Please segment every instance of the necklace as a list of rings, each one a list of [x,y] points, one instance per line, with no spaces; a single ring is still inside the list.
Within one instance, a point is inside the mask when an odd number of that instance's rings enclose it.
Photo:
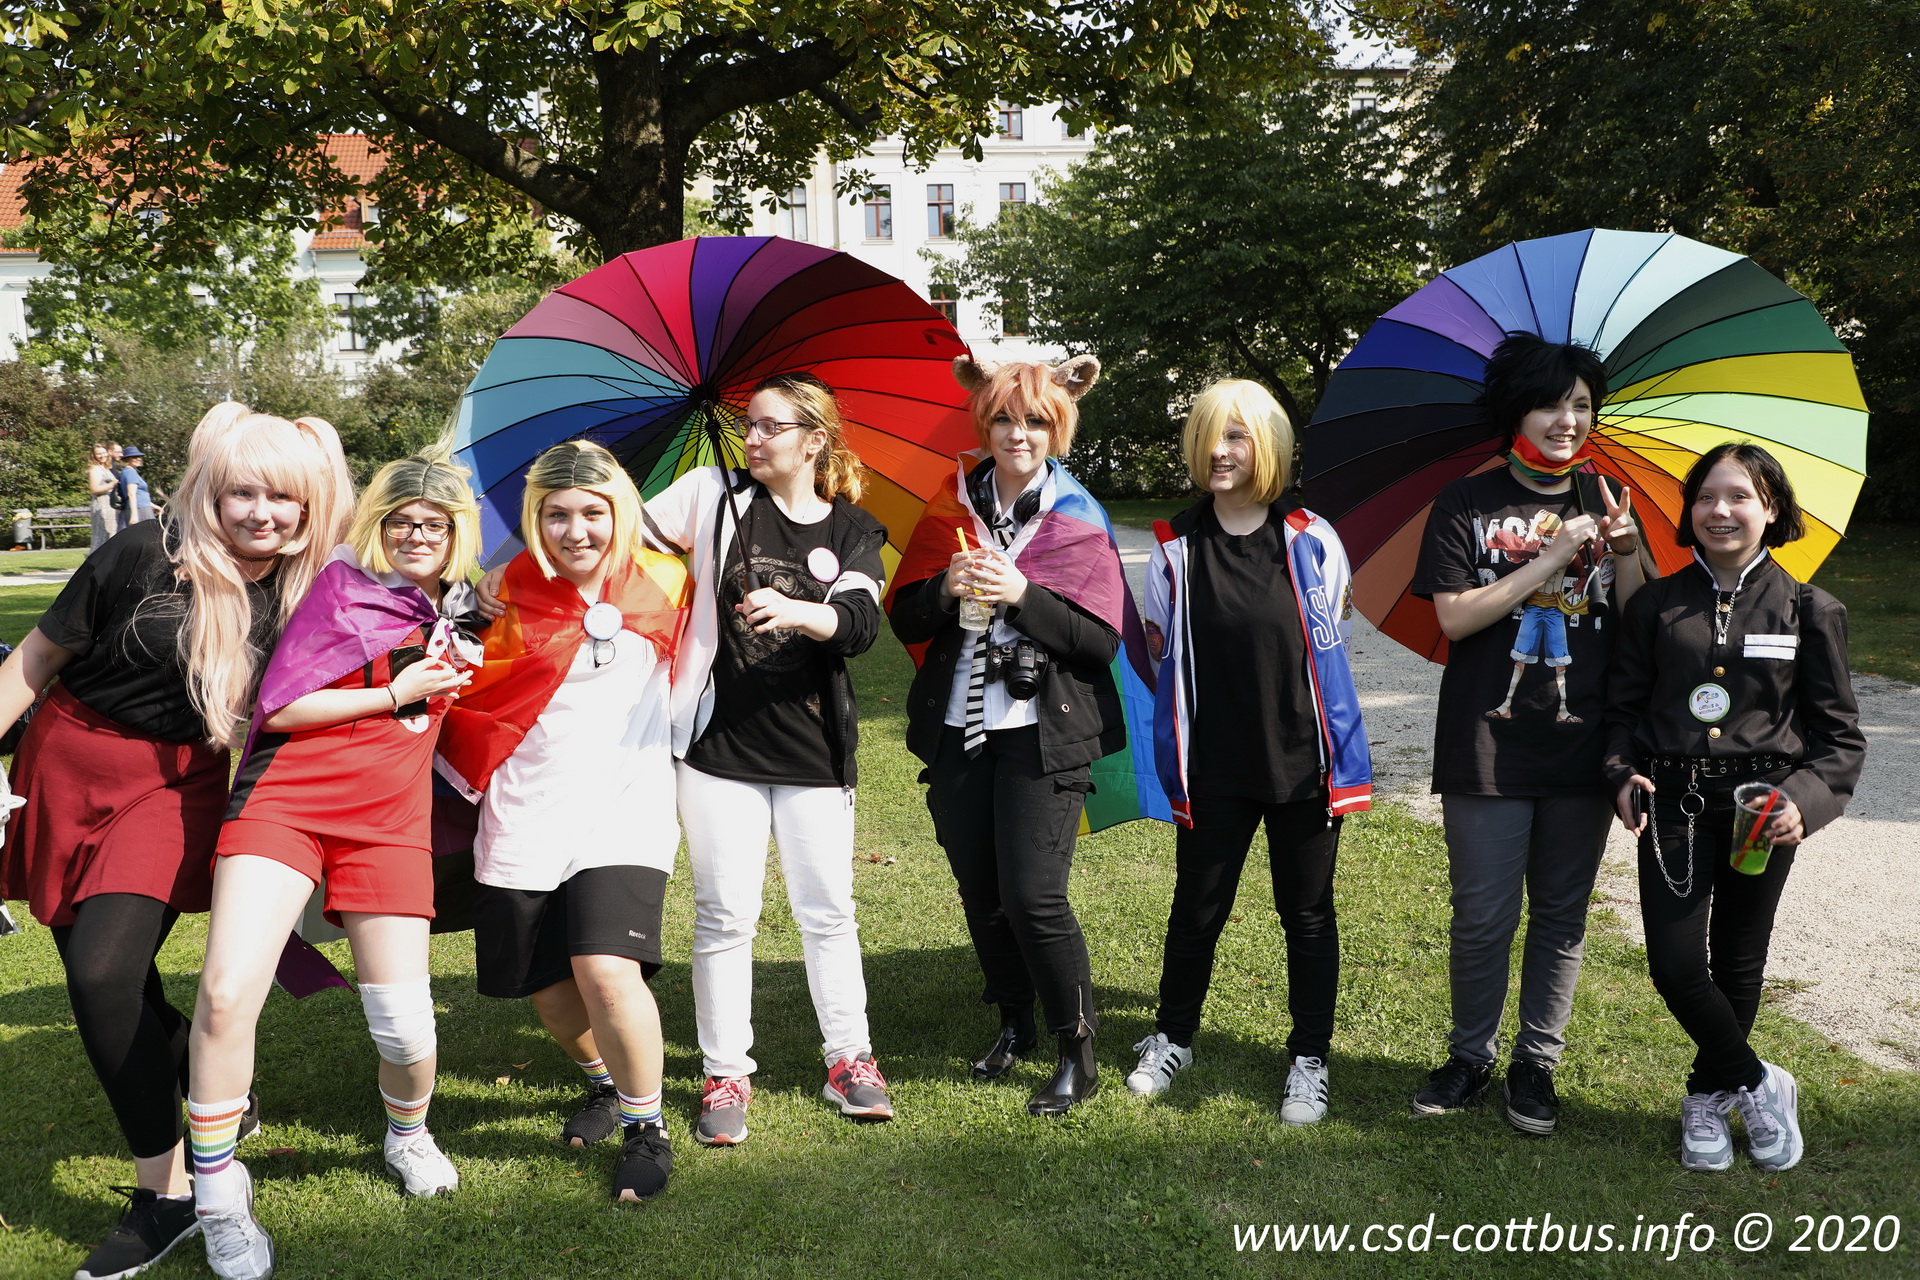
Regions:
[[[1733,607],[1741,588],[1737,586],[1730,591],[1723,591],[1716,586],[1715,591],[1715,607],[1714,636],[1716,645],[1723,646],[1728,643],[1728,634]]]

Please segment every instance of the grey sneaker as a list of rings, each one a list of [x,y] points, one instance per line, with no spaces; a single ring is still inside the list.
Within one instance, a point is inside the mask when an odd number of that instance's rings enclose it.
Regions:
[[[837,1106],[843,1115],[866,1122],[884,1122],[895,1118],[886,1083],[870,1053],[840,1058],[828,1066],[826,1083],[822,1092],[824,1099]]]
[[[707,1078],[703,1090],[702,1111],[695,1129],[696,1140],[704,1145],[715,1146],[737,1145],[750,1136],[745,1117],[751,1097],[750,1076],[729,1078]]]
[[[398,1137],[389,1131],[385,1140],[385,1160],[388,1170],[400,1180],[407,1196],[433,1196],[456,1189],[459,1182],[458,1173],[446,1156],[439,1150],[430,1132],[423,1127],[408,1137]]]
[[[1688,1169],[1698,1171],[1724,1171],[1732,1165],[1734,1157],[1728,1114],[1733,1105],[1732,1095],[1726,1090],[1689,1094],[1682,1101],[1681,1164]]]
[[[1194,1054],[1191,1048],[1173,1044],[1165,1034],[1156,1032],[1136,1044],[1134,1048],[1141,1055],[1137,1065],[1126,1079],[1126,1086],[1134,1096],[1153,1096],[1165,1091],[1176,1074],[1193,1064]]]
[[[265,1280],[274,1273],[275,1259],[272,1241],[252,1213],[253,1185],[250,1173],[237,1160],[235,1164],[246,1181],[244,1196],[233,1204],[218,1208],[196,1205],[196,1214],[204,1238],[209,1266],[223,1280]]]
[[[1328,1106],[1328,1068],[1323,1058],[1296,1057],[1290,1065],[1280,1117],[1283,1123],[1297,1125],[1316,1123],[1325,1116]]]
[[[1756,1166],[1773,1171],[1782,1171],[1796,1166],[1803,1154],[1803,1142],[1797,1120],[1797,1082],[1792,1075],[1779,1066],[1762,1061],[1763,1079],[1753,1089],[1739,1088],[1733,1091],[1734,1104],[1740,1113],[1747,1132],[1749,1155]]]

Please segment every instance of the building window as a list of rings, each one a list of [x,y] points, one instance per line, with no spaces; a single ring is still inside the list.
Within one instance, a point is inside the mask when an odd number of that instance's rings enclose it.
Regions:
[[[1065,109],[1071,107],[1078,107],[1077,103],[1062,103],[1062,109],[1058,117],[1061,140],[1079,140],[1085,138],[1086,131],[1069,124],[1064,113]]]
[[[891,240],[893,236],[890,186],[875,186],[869,193],[865,202],[865,237],[870,240]]]
[[[948,323],[957,327],[957,299],[949,288],[935,285],[930,296],[931,305]]]
[[[798,185],[790,191],[782,202],[779,219],[779,234],[792,240],[805,241],[809,239],[807,196],[806,188]]]
[[[1353,98],[1351,102],[1351,109],[1354,114],[1358,114],[1375,110],[1378,104],[1377,97],[1371,94],[1362,94]]]
[[[999,138],[1006,140],[1020,140],[1023,136],[1023,107],[1003,102],[996,106],[996,122]]]
[[[931,238],[949,238],[953,231],[954,209],[954,184],[927,184],[927,235]]]
[[[334,295],[334,307],[336,327],[338,332],[337,350],[344,352],[362,351],[366,349],[364,336],[358,327],[357,312],[366,304],[363,295],[357,292],[341,292]]]
[[[1024,205],[1027,201],[1027,185],[1023,183],[999,183],[999,196],[1000,212],[1003,217],[1011,210]]]
[[[1001,337],[1025,337],[1029,330],[1029,321],[1026,297],[1018,294],[1003,297],[1000,301]]]

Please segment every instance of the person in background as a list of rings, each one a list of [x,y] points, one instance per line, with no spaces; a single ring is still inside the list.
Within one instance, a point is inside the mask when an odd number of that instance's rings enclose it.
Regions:
[[[1845,607],[1822,588],[1796,582],[1769,553],[1802,537],[1804,520],[1779,461],[1757,444],[1728,442],[1703,453],[1687,475],[1677,542],[1693,551],[1693,564],[1648,586],[1627,606],[1616,643],[1606,719],[1606,769],[1622,824],[1639,834],[1639,891],[1650,976],[1671,1013],[1697,1046],[1681,1109],[1681,1164],[1692,1171],[1725,1170],[1734,1160],[1728,1113],[1741,1114],[1752,1163],[1769,1172],[1793,1168],[1803,1154],[1795,1078],[1785,1067],[1760,1059],[1750,1043],[1775,913],[1800,844],[1842,814],[1860,779],[1866,747],[1849,673]],[[1763,833],[1774,846],[1757,874],[1734,867],[1732,857],[1736,787],[1756,780],[1779,789]]]
[[[149,521],[156,517],[150,488],[142,472],[145,460],[144,452],[136,446],[129,446],[123,450],[123,462],[118,477],[125,503],[121,511],[124,526]]]
[[[97,550],[118,531],[118,511],[114,504],[114,496],[118,481],[111,459],[111,449],[106,443],[99,443],[92,446],[86,474],[90,497],[89,508],[91,521],[90,552]]]
[[[1487,361],[1482,402],[1506,465],[1451,481],[1433,502],[1410,590],[1431,602],[1450,645],[1437,708],[1432,788],[1442,799],[1451,886],[1449,1056],[1412,1099],[1415,1117],[1453,1113],[1480,1102],[1490,1086],[1508,992],[1511,944],[1525,899],[1528,923],[1520,974],[1519,1023],[1503,1085],[1506,1119],[1523,1133],[1551,1134],[1561,1109],[1552,1074],[1562,1052],[1581,960],[1588,907],[1612,808],[1601,762],[1606,669],[1617,630],[1617,611],[1643,583],[1639,536],[1626,490],[1616,497],[1604,478],[1590,472],[1589,436],[1607,388],[1601,359],[1585,347],[1513,332]]]
[[[1286,414],[1266,389],[1253,382],[1228,379],[1197,396],[1182,433],[1182,451],[1194,484],[1207,495],[1169,522],[1159,522],[1147,574],[1146,615],[1164,642],[1156,694],[1156,760],[1174,811],[1176,882],[1167,927],[1156,1032],[1135,1046],[1141,1058],[1126,1084],[1135,1095],[1158,1095],[1194,1060],[1192,1046],[1211,979],[1218,940],[1230,914],[1252,838],[1264,821],[1275,904],[1285,933],[1290,1034],[1282,1122],[1317,1123],[1328,1110],[1328,1065],[1339,979],[1339,944],[1333,882],[1343,816],[1370,808],[1371,772],[1366,736],[1347,656],[1351,588],[1345,551],[1332,526],[1287,497],[1295,438]]]
[[[150,1264],[200,1228],[180,1135],[190,1022],[168,1002],[154,959],[180,915],[209,909],[213,853],[228,795],[229,748],[239,743],[251,712],[260,664],[336,542],[352,503],[352,486],[336,433],[318,418],[291,422],[229,403],[211,409],[194,431],[179,501],[168,519],[136,526],[85,560],[35,627],[0,668],[0,723],[11,724],[57,676],[59,681],[30,723],[13,763],[12,780],[25,801],[0,852],[0,897],[29,899],[35,918],[49,926],[64,966],[78,1034],[133,1155],[136,1181],[124,1219],[75,1274],[82,1280],[127,1274]]]

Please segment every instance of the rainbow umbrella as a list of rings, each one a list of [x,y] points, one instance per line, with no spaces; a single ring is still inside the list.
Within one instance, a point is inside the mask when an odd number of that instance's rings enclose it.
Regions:
[[[518,529],[524,470],[543,449],[575,437],[601,443],[619,458],[648,497],[692,467],[742,461],[736,426],[754,384],[775,372],[810,371],[835,389],[847,419],[847,441],[871,472],[864,504],[899,540],[906,537],[958,451],[976,442],[950,362],[968,350],[949,322],[904,283],[845,253],[780,238],[701,237],[622,255],[551,293],[499,339],[463,396],[454,430],[457,458],[471,469],[480,500],[485,563],[502,564],[522,547]],[[895,541],[884,555],[890,575],[900,553]]]
[[[1785,569],[1805,581],[1840,539],[1863,479],[1868,415],[1850,356],[1811,302],[1746,257],[1674,234],[1590,230],[1514,243],[1445,272],[1379,318],[1333,374],[1306,434],[1302,472],[1307,503],[1334,523],[1354,565],[1354,604],[1381,630],[1424,656],[1444,662],[1446,645],[1431,604],[1407,594],[1431,502],[1449,480],[1505,465],[1499,438],[1476,404],[1486,360],[1507,331],[1526,330],[1552,341],[1586,343],[1604,360],[1610,389],[1591,436],[1596,470],[1627,488],[1662,573],[1673,572],[1691,559],[1676,543],[1684,475],[1701,453],[1729,439],[1748,439],[1764,445],[1783,463],[1807,516],[1807,536],[1775,553]]]

